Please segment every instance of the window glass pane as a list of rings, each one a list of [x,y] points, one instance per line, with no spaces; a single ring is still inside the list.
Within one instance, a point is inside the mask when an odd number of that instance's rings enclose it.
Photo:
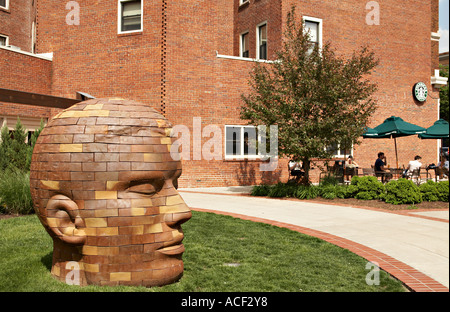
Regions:
[[[6,0],[0,0],[0,6],[2,7],[6,7]]]
[[[311,43],[312,42],[316,42],[316,44],[319,40],[318,36],[319,34],[319,23],[315,22],[307,21],[305,21],[305,29],[307,33],[309,33]]]
[[[242,50],[242,57],[249,57],[249,38],[248,33],[244,34],[243,34],[241,38]]]
[[[263,25],[259,27],[259,58],[265,60],[267,59],[267,25]]]
[[[141,29],[141,1],[130,1],[128,2],[122,2],[122,31],[126,31],[137,30]]]
[[[244,147],[244,155],[250,155],[252,156],[257,155],[257,141],[256,128],[252,127],[245,127],[244,130],[244,143],[243,141]]]
[[[241,134],[242,128],[240,127],[226,127],[226,155],[241,155]]]
[[[4,37],[0,36],[0,46],[6,46],[6,37]]]

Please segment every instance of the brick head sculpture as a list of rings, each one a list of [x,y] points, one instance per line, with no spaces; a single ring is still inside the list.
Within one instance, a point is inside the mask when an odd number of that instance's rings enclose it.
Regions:
[[[191,212],[175,189],[177,180],[181,173],[181,162],[172,160],[170,149],[172,141],[170,137],[171,125],[162,115],[147,105],[121,99],[95,99],[79,103],[55,116],[42,131],[34,148],[30,179],[31,191],[36,213],[44,227],[53,239],[54,247],[51,274],[63,282],[82,285],[125,285],[160,286],[178,281],[183,272],[183,234],[180,225],[191,218]]]

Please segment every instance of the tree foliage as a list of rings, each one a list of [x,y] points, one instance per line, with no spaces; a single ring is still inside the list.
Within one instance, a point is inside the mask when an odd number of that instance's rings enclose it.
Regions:
[[[31,135],[30,142],[27,142],[28,132],[23,126],[19,117],[11,135],[7,126],[2,127],[1,132],[0,155],[0,171],[4,171],[10,169],[14,170],[17,169],[24,172],[28,171],[30,168],[32,152],[37,138],[44,126],[42,119],[40,127]]]
[[[376,109],[376,103],[372,96],[377,89],[377,85],[369,81],[368,77],[378,63],[373,52],[364,46],[348,58],[337,54],[328,42],[321,48],[311,43],[309,34],[304,31],[303,24],[298,22],[295,15],[295,6],[288,15],[282,48],[277,54],[277,60],[270,64],[255,63],[250,79],[251,93],[242,96],[244,103],[241,112],[241,118],[258,125],[278,125],[279,156],[296,157],[302,161],[306,172],[305,179],[309,181],[309,170],[312,159],[329,158],[333,152],[328,147],[340,144],[341,148],[349,148],[354,144],[358,144],[370,117]]]

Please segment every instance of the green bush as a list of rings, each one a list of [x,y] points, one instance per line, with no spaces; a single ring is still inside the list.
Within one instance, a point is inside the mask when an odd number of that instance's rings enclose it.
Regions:
[[[439,195],[439,200],[444,202],[448,202],[449,200],[449,181],[442,181],[437,183],[436,187],[438,191]]]
[[[439,191],[437,187],[437,183],[431,180],[429,180],[425,183],[420,185],[419,188],[420,192],[422,195],[422,200],[425,201],[439,201],[440,199],[440,195]]]
[[[312,185],[309,186],[303,185],[299,186],[298,186],[295,193],[295,197],[299,199],[312,199],[317,198],[320,194],[320,188],[316,186]]]
[[[18,170],[16,167],[5,171],[0,171],[0,213],[15,214],[29,214],[34,212],[30,189],[29,177],[29,173]]]
[[[396,204],[414,204],[419,203],[423,201],[421,192],[419,188],[413,181],[402,178],[396,180],[392,180],[386,184],[385,189],[386,190],[385,199],[386,203]]]
[[[326,199],[345,198],[347,197],[347,189],[348,187],[341,185],[333,185],[329,184],[329,185],[320,186],[319,188],[319,192],[320,196]]]
[[[382,199],[384,196],[385,187],[376,177],[372,176],[366,176],[362,177],[354,176],[351,181],[351,183],[346,190],[345,197],[352,197],[363,200],[367,200]]]
[[[272,186],[269,191],[268,196],[271,197],[279,198],[286,197],[293,197],[295,193],[297,187],[295,184],[289,183],[281,183],[281,182],[277,184]]]
[[[252,188],[251,195],[254,196],[268,196],[269,192],[270,192],[271,186],[269,185],[257,185]]]

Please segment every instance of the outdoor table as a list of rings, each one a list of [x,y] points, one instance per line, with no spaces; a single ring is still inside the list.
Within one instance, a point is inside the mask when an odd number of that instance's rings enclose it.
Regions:
[[[392,175],[394,179],[398,179],[401,178],[403,173],[404,169],[400,168],[388,168],[389,171]]]

